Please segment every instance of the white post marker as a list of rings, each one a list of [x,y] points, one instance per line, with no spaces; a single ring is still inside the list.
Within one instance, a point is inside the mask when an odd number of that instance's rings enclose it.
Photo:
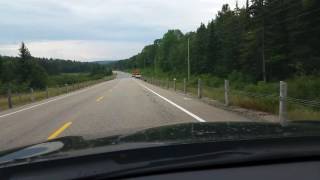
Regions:
[[[186,94],[186,79],[185,77],[183,83],[184,81],[184,94]]]
[[[287,125],[287,105],[286,101],[287,97],[287,83],[282,81],[280,81],[280,89],[279,106],[279,120],[282,126],[283,125]]]
[[[7,93],[8,99],[8,106],[10,110],[12,107],[12,99],[11,95],[12,97],[11,89],[9,88]]]
[[[202,90],[201,83],[201,79],[198,79],[198,98],[200,98],[201,100],[202,96]]]
[[[34,102],[35,100],[34,96],[34,92],[33,88],[30,88],[30,98],[31,102]]]
[[[47,100],[49,97],[49,93],[48,86],[46,86],[46,96]]]
[[[227,80],[225,80],[225,105],[228,106],[229,106],[229,81]]]

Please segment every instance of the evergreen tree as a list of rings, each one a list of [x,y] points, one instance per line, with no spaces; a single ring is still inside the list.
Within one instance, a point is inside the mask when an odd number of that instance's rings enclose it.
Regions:
[[[187,44],[189,38],[190,40],[190,47],[191,70],[192,74],[209,74],[221,77],[228,77],[231,73],[236,71],[239,74],[244,74],[254,80],[259,81],[266,79],[272,81],[276,81],[286,79],[298,75],[316,75],[320,73],[320,52],[318,49],[320,46],[320,1],[314,0],[305,0],[301,1],[291,0],[247,0],[245,6],[241,8],[238,5],[232,10],[229,5],[225,4],[214,19],[207,25],[203,24],[194,32],[183,34],[178,30],[170,30],[160,39],[153,44],[144,48],[142,52],[133,57],[114,64],[113,67],[120,67],[126,69],[134,66],[140,68],[152,68],[156,67],[157,72],[165,72],[171,74],[186,74]]]
[[[29,51],[24,42],[22,42],[20,47],[19,50],[19,54],[20,60],[18,65],[17,72],[15,73],[19,74],[18,80],[20,84],[21,83],[30,82],[32,77],[31,76],[32,66],[31,59],[32,57]]]

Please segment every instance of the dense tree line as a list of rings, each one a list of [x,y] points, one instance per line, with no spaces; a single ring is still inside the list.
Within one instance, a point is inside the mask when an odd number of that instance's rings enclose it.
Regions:
[[[33,57],[24,43],[22,43],[19,52],[19,57],[0,56],[0,91],[5,91],[8,86],[15,87],[18,89],[22,89],[28,87],[39,88],[43,88],[48,85],[49,80],[52,84],[52,80],[50,81],[50,77],[54,77],[53,79],[62,79],[56,77],[63,73],[88,73],[89,78],[93,79],[100,78],[107,75],[111,75],[112,71],[104,66],[96,63],[80,62],[75,61],[54,59],[40,58]],[[74,82],[78,76],[72,76]],[[62,76],[65,77],[70,77],[68,76]]]
[[[240,74],[238,76],[245,76],[254,81],[266,80],[270,81],[284,79],[299,75],[318,75],[320,71],[320,1],[316,0],[252,0],[247,2],[246,6],[241,8],[237,5],[235,9],[230,9],[229,5],[224,5],[213,20],[207,24],[201,24],[199,28],[195,32],[191,32],[184,34],[179,30],[170,30],[164,35],[162,39],[155,40],[153,44],[147,46],[138,54],[128,59],[117,62],[112,66],[119,69],[146,68],[153,69],[154,73],[158,73],[162,72],[174,74],[187,74],[187,52],[188,38],[190,41],[190,52],[191,72],[193,75],[208,74],[221,77],[225,77],[232,73]]]

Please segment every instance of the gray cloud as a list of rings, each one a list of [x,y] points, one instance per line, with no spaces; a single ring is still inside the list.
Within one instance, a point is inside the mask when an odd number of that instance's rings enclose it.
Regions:
[[[201,22],[207,23],[221,8],[222,4],[229,3],[234,6],[236,0],[182,0],[178,1],[166,0],[71,0],[64,1],[58,0],[15,0],[0,2],[0,53],[9,53],[8,49],[14,47],[21,41],[26,41],[32,44],[46,43],[51,45],[45,47],[57,50],[53,51],[47,51],[39,46],[35,46],[32,48],[34,56],[46,56],[50,57],[55,56],[61,58],[61,56],[71,59],[91,59],[96,58],[97,54],[102,58],[110,59],[115,58],[126,58],[136,53],[145,45],[160,37],[169,29],[178,28],[185,32],[195,30]],[[93,46],[99,49],[98,45],[103,46],[106,53],[90,48],[81,57],[75,52],[66,52],[74,49],[63,49],[54,46],[57,42],[62,43],[79,42]],[[109,46],[119,43],[126,47],[117,47],[123,51],[118,51]],[[135,50],[128,53],[123,53],[126,49],[130,49],[131,45]],[[85,47],[78,44],[72,43],[75,48],[77,45],[79,50]],[[239,0],[239,4],[243,4],[245,0]],[[48,54],[39,53],[39,49]],[[114,49],[108,53],[107,49]],[[13,49],[12,52],[17,50]]]

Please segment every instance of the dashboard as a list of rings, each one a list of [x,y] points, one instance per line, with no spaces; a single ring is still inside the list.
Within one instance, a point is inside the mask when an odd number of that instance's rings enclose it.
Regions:
[[[152,175],[133,178],[129,178],[136,180],[146,180],[144,179],[152,180],[179,179],[188,180],[192,180],[196,179],[201,180],[214,180],[212,179],[227,180],[233,179],[240,180],[302,180],[320,180],[320,162],[297,162],[299,163],[276,164],[253,166],[234,168],[204,170],[184,172],[165,174]]]

